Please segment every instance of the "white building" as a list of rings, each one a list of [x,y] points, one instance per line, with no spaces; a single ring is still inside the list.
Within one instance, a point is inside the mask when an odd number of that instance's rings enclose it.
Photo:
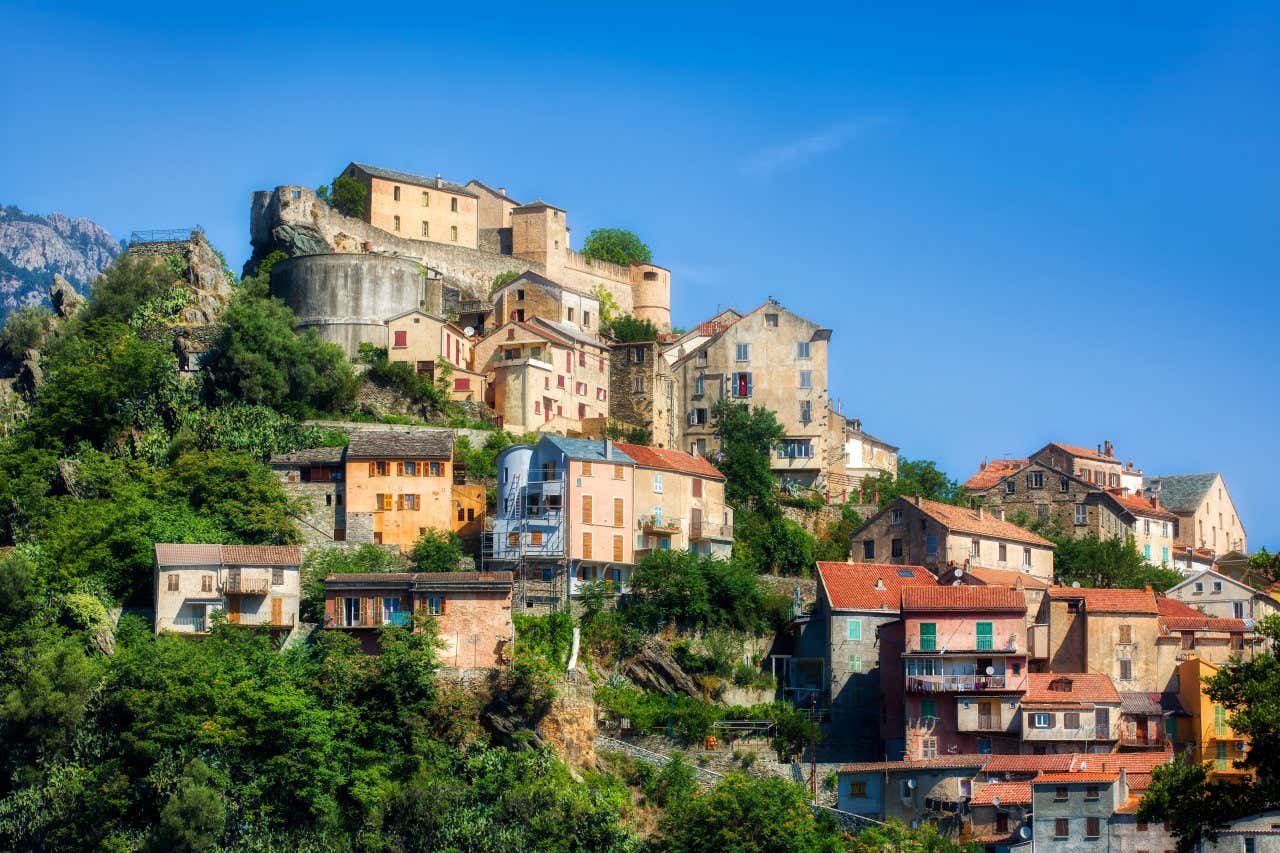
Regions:
[[[169,544],[156,543],[155,548],[155,631],[199,635],[209,633],[213,613],[223,611],[229,624],[290,630],[298,623],[301,551],[297,546],[253,546]]]

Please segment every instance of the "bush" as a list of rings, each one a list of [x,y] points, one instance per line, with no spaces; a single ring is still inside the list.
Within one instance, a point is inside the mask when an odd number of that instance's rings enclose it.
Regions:
[[[15,358],[22,358],[27,350],[34,348],[39,344],[49,329],[52,315],[49,309],[43,306],[33,306],[27,305],[9,314],[0,333],[0,349],[8,353]]]
[[[440,412],[449,408],[449,396],[443,385],[443,377],[438,384],[426,375],[419,375],[414,367],[407,362],[392,362],[388,360],[387,350],[362,343],[359,356],[360,361],[368,365],[366,377],[382,382],[407,399],[418,405],[425,406],[435,412]]]
[[[427,529],[414,544],[411,557],[419,572],[456,572],[462,557],[461,539],[451,531]]]
[[[368,188],[356,179],[341,174],[333,180],[331,187],[323,185],[316,190],[317,196],[340,213],[348,217],[359,218],[366,218],[368,207]]]
[[[751,687],[755,682],[759,673],[754,667],[747,663],[741,662],[734,667],[733,674],[733,681],[736,686],[744,688]]]
[[[651,263],[652,253],[648,246],[635,234],[623,229],[606,228],[593,230],[584,242],[581,254],[586,257],[625,266]]]

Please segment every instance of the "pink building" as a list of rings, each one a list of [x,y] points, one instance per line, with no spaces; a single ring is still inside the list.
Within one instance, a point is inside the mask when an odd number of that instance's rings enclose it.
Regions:
[[[1018,590],[1002,587],[960,586],[910,587],[902,589],[904,700],[907,757],[920,758],[943,754],[1019,752],[1020,699],[1027,686],[1027,658],[1026,599]]]

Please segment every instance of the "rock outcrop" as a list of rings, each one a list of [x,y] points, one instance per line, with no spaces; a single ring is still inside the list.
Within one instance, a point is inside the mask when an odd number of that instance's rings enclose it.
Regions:
[[[644,690],[665,693],[683,693],[690,696],[701,697],[702,690],[694,678],[685,672],[666,646],[651,639],[640,652],[625,662],[620,669],[622,674]]]
[[[82,217],[71,217],[58,213],[43,216],[27,213],[16,207],[0,207],[0,316],[22,305],[44,303],[49,286],[57,284],[56,275],[78,292],[84,292],[101,271],[106,268],[120,251],[120,244],[101,225]]]

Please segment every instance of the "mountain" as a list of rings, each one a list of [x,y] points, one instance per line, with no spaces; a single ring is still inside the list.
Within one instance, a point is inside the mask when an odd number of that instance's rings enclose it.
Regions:
[[[90,284],[121,250],[120,244],[100,225],[84,217],[69,217],[58,212],[44,216],[27,213],[14,206],[0,207],[0,321],[9,311],[26,304],[47,303],[49,288],[55,275],[61,275],[81,292],[86,292]]]

